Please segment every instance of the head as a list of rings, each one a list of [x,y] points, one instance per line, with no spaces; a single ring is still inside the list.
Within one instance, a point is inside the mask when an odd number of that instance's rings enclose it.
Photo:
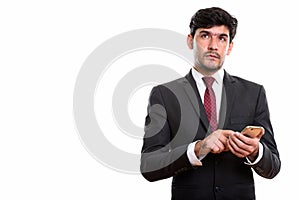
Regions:
[[[237,19],[232,16],[226,11],[220,8],[212,7],[213,8],[199,9],[191,19],[190,26],[190,33],[187,38],[188,47],[194,51],[195,64],[195,68],[199,71],[205,75],[211,75],[217,71],[222,67],[225,60],[226,55],[229,55],[232,49],[233,45],[233,40],[235,36],[238,22]]]

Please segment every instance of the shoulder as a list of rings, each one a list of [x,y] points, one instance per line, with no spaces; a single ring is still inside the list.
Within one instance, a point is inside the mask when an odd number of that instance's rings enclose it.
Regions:
[[[228,75],[230,74],[226,73],[224,79],[224,84],[226,89],[230,90],[232,89],[242,97],[243,96],[248,98],[251,97],[256,97],[266,93],[265,92],[264,86],[258,83],[242,78],[238,76]]]
[[[184,77],[182,77],[171,81],[159,84],[155,86],[154,86],[152,90],[155,91],[157,90],[163,93],[167,91],[171,91],[178,90],[181,86],[186,84],[190,82]]]
[[[176,103],[178,100],[179,99],[186,96],[186,94],[193,94],[193,90],[188,79],[186,77],[182,77],[174,80],[157,85],[153,87],[150,96],[153,98],[158,98],[163,101],[166,102],[171,102]]]
[[[244,78],[242,78],[238,76],[232,75],[228,75],[230,74],[226,73],[225,78],[225,80],[230,82],[235,83],[236,86],[244,87],[249,88],[262,88],[263,86],[261,84],[248,80]]]

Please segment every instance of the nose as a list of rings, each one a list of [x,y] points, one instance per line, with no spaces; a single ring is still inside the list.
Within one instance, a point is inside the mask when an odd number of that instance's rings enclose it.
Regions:
[[[217,38],[215,37],[211,37],[208,48],[210,50],[217,50],[218,49],[218,45]]]

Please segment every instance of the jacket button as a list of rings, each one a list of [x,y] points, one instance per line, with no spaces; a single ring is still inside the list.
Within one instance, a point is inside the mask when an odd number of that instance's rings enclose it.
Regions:
[[[220,192],[221,190],[222,189],[218,186],[216,186],[215,189],[216,192]]]

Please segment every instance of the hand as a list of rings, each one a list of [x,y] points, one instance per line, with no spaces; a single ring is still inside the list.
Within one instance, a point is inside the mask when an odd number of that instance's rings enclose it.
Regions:
[[[253,161],[257,158],[259,146],[259,141],[262,134],[260,136],[252,138],[246,136],[238,132],[234,132],[233,134],[229,136],[228,145],[229,148],[232,153],[237,156],[241,158],[247,157],[252,161]]]
[[[217,130],[215,131],[202,140],[196,143],[195,148],[195,153],[198,157],[202,155],[203,156],[211,152],[214,153],[220,153],[227,149],[226,148],[228,143],[228,139],[230,135],[234,134],[234,132],[230,130]]]

